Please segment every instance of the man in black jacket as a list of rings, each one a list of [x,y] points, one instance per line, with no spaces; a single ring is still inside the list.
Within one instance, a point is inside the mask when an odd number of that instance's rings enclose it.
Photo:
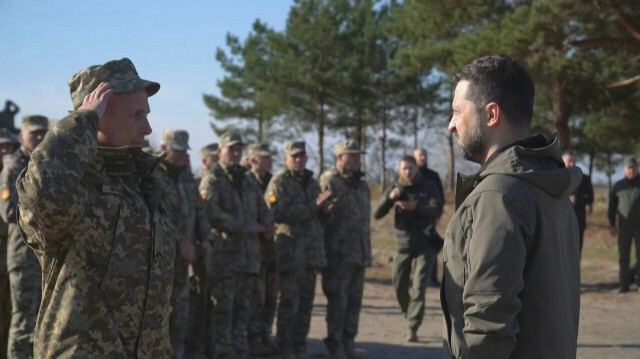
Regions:
[[[435,219],[441,215],[443,202],[434,185],[420,174],[418,167],[414,158],[410,156],[403,156],[400,162],[398,171],[399,175],[397,182],[384,193],[374,209],[374,218],[379,219],[385,216],[391,209],[395,207],[394,225],[396,230],[396,244],[397,248],[392,275],[397,298],[401,308],[408,322],[408,329],[406,333],[406,340],[412,342],[418,341],[416,333],[423,319],[425,302],[425,293],[432,268],[439,248],[435,248],[431,243],[435,235]],[[417,262],[410,291],[410,274],[413,260]]]
[[[583,174],[581,183],[580,184],[570,197],[571,202],[575,211],[578,221],[580,240],[580,249],[582,249],[584,233],[586,226],[586,206],[593,204],[594,196],[593,189],[590,176]],[[566,168],[576,167],[576,155],[574,151],[569,150],[564,152],[562,157],[565,164]]]

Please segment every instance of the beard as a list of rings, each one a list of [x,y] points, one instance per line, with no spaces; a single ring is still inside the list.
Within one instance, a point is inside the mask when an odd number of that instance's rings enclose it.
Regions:
[[[461,142],[461,148],[462,154],[464,159],[477,163],[481,164],[482,163],[485,151],[482,136],[482,131],[479,123],[479,119],[476,118],[475,124],[472,130],[469,139],[465,142]]]

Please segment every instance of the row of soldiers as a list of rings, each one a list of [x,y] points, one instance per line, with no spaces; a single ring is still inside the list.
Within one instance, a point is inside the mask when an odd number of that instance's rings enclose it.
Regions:
[[[364,280],[364,270],[371,262],[369,231],[369,189],[360,170],[361,149],[357,142],[346,140],[335,147],[336,164],[317,180],[306,167],[306,147],[303,141],[290,142],[285,145],[285,167],[271,176],[271,151],[267,144],[252,144],[247,150],[250,170],[240,164],[245,144],[238,133],[225,133],[218,142],[200,150],[204,173],[198,184],[190,170],[188,132],[180,130],[165,130],[162,137],[162,159],[153,163],[153,174],[161,181],[151,186],[161,189],[162,210],[171,223],[159,225],[168,237],[175,237],[175,257],[171,267],[161,263],[159,269],[172,268],[169,325],[171,357],[180,358],[203,352],[214,358],[239,358],[251,353],[260,355],[277,354],[284,358],[306,358],[306,339],[309,329],[317,275],[322,272],[322,288],[328,299],[326,346],[332,358],[355,358],[354,339],[357,333]],[[32,153],[44,138],[49,126],[46,116],[24,116],[18,139],[8,132],[0,132],[0,150],[7,154],[1,177],[2,217],[8,226],[7,271],[2,273],[2,329],[10,325],[7,348],[2,350],[10,358],[32,358],[35,341],[42,357],[55,357],[58,349],[52,336],[49,343],[34,331],[43,292],[47,311],[53,309],[53,316],[71,311],[82,312],[82,308],[71,308],[63,301],[52,303],[55,296],[79,288],[73,284],[63,292],[46,287],[60,285],[48,277],[59,262],[49,263],[46,256],[57,250],[43,249],[29,239],[35,236],[18,215],[20,184],[19,174],[27,167]],[[102,300],[118,300],[110,297],[108,290],[127,292],[126,283],[109,283],[109,272],[119,256],[126,257],[126,242],[121,247],[115,237],[133,227],[139,212],[114,198],[126,194],[114,185],[103,184],[100,191],[105,194],[118,195],[96,205],[94,212],[115,212],[115,223],[107,214],[99,215],[115,233],[111,248],[95,248],[100,255],[106,255],[106,266],[97,287],[105,292]],[[123,148],[98,148],[96,166],[110,176],[126,176],[132,169],[126,163],[130,155]],[[81,143],[85,135],[77,132],[71,140],[63,138],[70,122],[64,118],[41,153],[49,155],[46,164],[55,165],[56,160],[49,147],[56,140],[66,140],[67,154],[86,152],[71,145]],[[57,319],[64,326],[99,327],[99,313],[90,313],[86,326],[73,322],[72,313]],[[44,333],[63,333],[41,309],[39,325],[51,325]],[[71,277],[63,282],[67,285],[77,279],[77,273],[67,269],[54,269],[55,275]],[[31,206],[21,214],[29,219],[40,220],[40,213]],[[41,166],[42,178],[28,180],[44,187],[50,173]],[[276,340],[272,342],[271,331],[279,296]],[[124,59],[110,65],[121,71],[133,66]],[[66,220],[77,216],[55,210],[54,214]],[[76,231],[67,229],[65,235],[77,235]],[[52,231],[58,220],[46,226]],[[75,109],[83,105],[74,98]],[[154,198],[146,198],[147,206]]]

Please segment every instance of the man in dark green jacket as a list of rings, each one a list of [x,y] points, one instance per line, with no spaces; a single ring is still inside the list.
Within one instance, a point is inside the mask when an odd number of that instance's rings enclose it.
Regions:
[[[498,359],[535,358],[574,359],[576,355],[580,302],[579,239],[577,220],[569,198],[582,179],[579,168],[565,169],[561,156],[561,149],[557,137],[529,136],[535,89],[533,81],[525,69],[513,59],[503,55],[482,57],[463,67],[454,77],[455,93],[452,105],[453,115],[448,129],[456,134],[464,157],[483,165],[476,175],[458,177],[455,199],[456,210],[448,226],[443,250],[444,272],[441,291],[441,301],[445,322],[445,351],[450,358]]]
[[[635,158],[627,158],[624,162],[624,170],[625,178],[615,183],[609,196],[608,216],[610,223],[610,228],[612,235],[618,234],[619,264],[619,277],[620,283],[619,292],[624,293],[629,291],[629,286],[633,280],[633,271],[629,270],[630,253],[632,241],[635,237],[636,253],[636,258],[640,258],[640,250],[638,245],[638,241],[640,237],[640,178],[638,175],[638,165]],[[636,278],[640,289],[640,265],[636,262],[635,268]],[[616,230],[616,215],[618,218],[618,227]]]
[[[403,156],[400,161],[398,172],[399,176],[397,182],[384,192],[374,210],[374,218],[379,219],[385,216],[395,206],[394,224],[396,231],[396,242],[397,251],[394,262],[392,276],[397,299],[408,323],[406,338],[409,342],[417,341],[417,330],[422,322],[424,314],[426,288],[429,284],[430,274],[440,247],[429,241],[441,240],[435,237],[435,220],[442,212],[442,198],[436,186],[430,181],[422,176],[414,158],[410,156]],[[415,260],[415,271],[412,285],[410,285],[410,275],[412,264]]]

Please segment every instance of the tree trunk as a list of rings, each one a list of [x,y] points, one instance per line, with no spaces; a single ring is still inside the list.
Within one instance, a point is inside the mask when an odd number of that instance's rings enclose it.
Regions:
[[[382,125],[381,148],[381,192],[384,192],[386,189],[386,135],[387,128],[386,107],[386,97],[385,99],[382,114]]]
[[[317,176],[319,177],[322,173],[324,169],[324,155],[323,151],[324,129],[324,119],[325,121],[324,104],[322,100],[320,103],[318,123],[318,161],[317,165],[318,167],[318,171]]]
[[[412,122],[413,124],[413,149],[417,148],[418,146],[418,112],[417,108],[414,107]]]
[[[263,130],[263,119],[264,118],[260,117],[256,120],[258,120],[258,132],[257,141],[258,143],[262,143],[264,141]]]
[[[592,147],[589,152],[589,165],[588,174],[592,182],[593,167],[594,163],[595,149]],[[593,204],[589,204],[589,210],[588,210],[590,214],[593,212]]]
[[[612,188],[612,176],[613,170],[612,159],[612,155],[610,152],[606,154],[607,172],[608,193],[610,193]]]
[[[551,81],[551,91],[552,111],[553,113],[555,126],[557,130],[562,150],[567,150],[571,148],[570,137],[570,132],[568,124],[570,115],[564,100],[564,94],[565,82],[561,74],[553,74]]]

